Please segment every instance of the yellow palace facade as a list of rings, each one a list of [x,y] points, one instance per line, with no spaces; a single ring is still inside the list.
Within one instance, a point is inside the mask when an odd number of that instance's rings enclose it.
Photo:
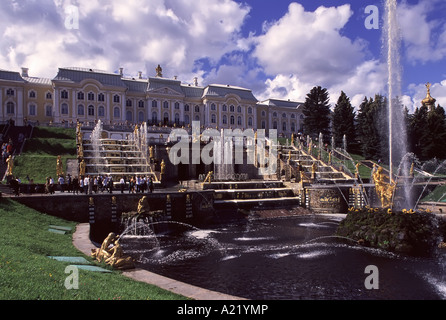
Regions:
[[[278,135],[287,136],[301,132],[303,124],[302,103],[291,101],[272,99],[258,101],[250,89],[242,88],[229,85],[213,84],[205,86],[199,86],[196,79],[190,84],[184,83],[177,79],[162,77],[162,69],[158,66],[155,77],[142,78],[142,72],[134,77],[124,76],[122,68],[116,73],[84,68],[59,68],[56,76],[52,79],[30,77],[28,68],[22,68],[21,72],[0,69],[0,122],[13,121],[16,125],[63,124],[73,124],[79,121],[83,123],[93,123],[98,120],[110,125],[129,125],[146,122],[151,126],[185,127],[198,120],[203,128],[277,129]]]

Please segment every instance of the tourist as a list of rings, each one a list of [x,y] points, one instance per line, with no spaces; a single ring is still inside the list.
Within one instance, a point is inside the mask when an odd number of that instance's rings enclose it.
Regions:
[[[84,184],[84,188],[85,194],[88,194],[89,182],[89,176],[86,176],[83,180]]]
[[[124,193],[125,185],[125,180],[123,175],[120,180],[120,185],[121,193]]]
[[[108,177],[107,189],[108,187],[108,192],[111,193],[113,192],[113,180],[111,176]]]
[[[58,183],[60,187],[60,190],[63,194],[65,187],[65,181],[62,175],[60,175],[58,179]]]
[[[55,189],[54,180],[50,175],[49,180],[49,192],[50,194],[54,194],[55,193]]]
[[[153,193],[154,186],[153,179],[150,175],[149,181],[149,185],[148,185],[150,193]]]
[[[13,177],[9,182],[11,187],[12,188],[15,195],[15,196],[19,196],[20,194],[20,184],[19,180]]]
[[[90,194],[90,196],[93,192],[93,178],[92,176],[88,176],[88,194]]]
[[[129,182],[129,193],[134,193],[135,179],[136,178],[132,177],[131,178]]]
[[[84,182],[84,178],[82,178],[82,175],[79,180],[79,189],[80,193],[84,193],[84,186],[85,188]]]
[[[72,187],[73,194],[78,194],[80,185],[79,184],[79,179],[77,176],[73,178],[71,183]]]

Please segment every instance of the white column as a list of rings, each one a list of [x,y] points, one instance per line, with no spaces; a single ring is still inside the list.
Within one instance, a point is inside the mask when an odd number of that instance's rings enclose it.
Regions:
[[[23,88],[17,88],[17,105],[16,124],[20,126],[24,125],[23,124],[23,122],[24,112],[23,114],[24,109]]]
[[[60,99],[60,89],[56,89],[55,87],[54,94],[54,102],[52,107],[54,116],[56,113],[56,109],[58,113],[58,111]],[[44,112],[46,116],[46,106]],[[54,122],[56,122],[56,119],[53,119]],[[87,110],[84,111],[87,112]],[[58,119],[57,120],[58,122]]]

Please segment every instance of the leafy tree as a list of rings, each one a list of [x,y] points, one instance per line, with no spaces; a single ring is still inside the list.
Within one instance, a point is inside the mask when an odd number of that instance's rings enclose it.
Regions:
[[[323,134],[325,140],[328,141],[330,132],[330,114],[329,97],[327,89],[318,86],[313,88],[307,96],[303,108],[303,115],[305,116],[303,124],[304,128],[304,133],[308,135],[313,138],[317,138],[320,132]]]
[[[421,158],[426,159],[436,158],[445,159],[446,157],[446,150],[444,147],[444,143],[446,140],[446,123],[445,110],[439,105],[428,112],[426,119],[426,127],[419,129],[423,129],[420,143],[421,147]]]
[[[346,94],[342,91],[340,96],[334,109],[332,121],[332,132],[334,139],[335,145],[338,146],[342,145],[343,141],[343,136],[346,135],[347,145],[347,149],[351,151],[351,146],[353,145],[356,138],[355,121],[355,117],[356,115],[354,109],[351,104],[349,99]]]

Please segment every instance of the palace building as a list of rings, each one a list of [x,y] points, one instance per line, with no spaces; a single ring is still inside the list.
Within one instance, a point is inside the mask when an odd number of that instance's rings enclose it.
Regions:
[[[194,121],[199,121],[203,128],[277,129],[278,136],[289,136],[302,130],[303,122],[302,103],[287,100],[271,99],[259,102],[250,89],[227,85],[213,84],[205,86],[199,86],[196,79],[190,84],[184,83],[176,78],[163,78],[161,66],[157,67],[155,76],[143,79],[141,71],[135,78],[125,76],[122,68],[116,73],[84,68],[59,68],[57,75],[52,79],[30,77],[28,68],[22,68],[21,72],[0,70],[0,122],[13,121],[17,125],[31,124],[88,123],[93,123],[99,119],[105,124],[134,124],[146,122],[151,126],[186,127]]]

